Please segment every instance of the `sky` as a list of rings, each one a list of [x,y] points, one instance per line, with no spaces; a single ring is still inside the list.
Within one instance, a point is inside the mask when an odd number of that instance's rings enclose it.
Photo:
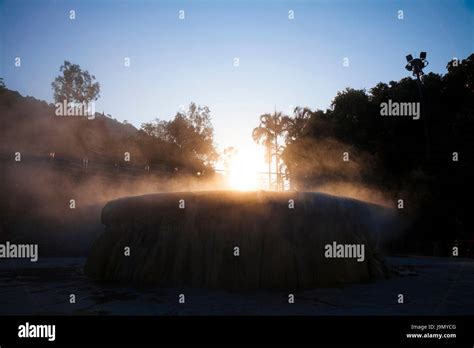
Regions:
[[[121,121],[126,120],[136,126],[156,118],[170,120],[179,109],[193,101],[210,108],[215,132],[215,140],[219,149],[231,146],[262,156],[263,151],[253,143],[251,132],[258,124],[259,115],[277,110],[289,113],[296,106],[324,109],[329,107],[336,93],[347,87],[369,89],[380,81],[398,80],[410,74],[404,69],[406,55],[427,51],[429,64],[427,72],[445,73],[446,63],[454,57],[465,58],[474,51],[474,0],[340,1],[148,1],[138,0],[132,1],[0,0],[0,74],[9,89],[50,102],[54,101],[51,84],[65,59],[77,64],[95,76],[101,85],[101,94],[95,105],[96,111],[106,113]],[[21,57],[21,67],[15,67],[15,57]],[[70,10],[74,10],[77,18],[70,20]],[[130,59],[130,67],[124,66],[126,56]],[[295,18],[289,19],[291,10]],[[180,19],[181,9],[185,17]]]

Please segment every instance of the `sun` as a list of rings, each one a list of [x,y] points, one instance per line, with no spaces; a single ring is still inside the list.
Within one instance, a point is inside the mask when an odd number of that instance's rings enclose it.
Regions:
[[[257,153],[249,151],[239,151],[233,158],[229,166],[229,171],[227,175],[229,185],[233,190],[248,191],[260,189],[259,174],[259,170],[262,160]]]

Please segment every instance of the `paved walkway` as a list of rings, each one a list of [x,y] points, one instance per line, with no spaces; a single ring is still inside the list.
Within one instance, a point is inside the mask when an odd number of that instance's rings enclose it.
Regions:
[[[20,260],[0,260],[0,314],[15,315],[40,314],[69,314],[162,315],[188,314],[199,315],[205,314],[220,315],[413,315],[474,315],[474,259],[411,257],[389,257],[388,261],[392,264],[398,275],[391,278],[368,283],[349,284],[335,288],[325,288],[295,293],[295,304],[288,304],[288,293],[278,292],[265,292],[240,294],[206,289],[132,288],[100,285],[90,280],[83,274],[82,269],[85,259],[73,259],[55,258],[41,259],[36,263]],[[179,293],[185,294],[186,304],[178,304]],[[76,294],[76,304],[69,303],[70,294]],[[397,303],[398,294],[404,294],[404,304]]]

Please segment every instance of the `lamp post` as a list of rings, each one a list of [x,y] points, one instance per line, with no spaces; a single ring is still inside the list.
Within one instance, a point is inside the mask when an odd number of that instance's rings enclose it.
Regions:
[[[410,54],[406,56],[406,59],[408,63],[405,67],[408,71],[412,71],[413,75],[416,76],[418,81],[420,81],[420,76],[424,75],[423,68],[425,68],[429,63],[426,59],[427,53],[425,52],[421,52],[419,58],[415,58]]]
[[[426,115],[425,108],[423,98],[422,85],[421,76],[425,75],[424,74],[423,69],[430,63],[426,60],[427,52],[420,52],[419,58],[415,58],[410,54],[406,56],[407,65],[405,66],[406,70],[411,71],[416,78],[420,100],[420,114],[423,114],[423,118],[425,135],[425,140],[426,152],[428,159],[430,156],[430,146],[429,135],[427,113]]]

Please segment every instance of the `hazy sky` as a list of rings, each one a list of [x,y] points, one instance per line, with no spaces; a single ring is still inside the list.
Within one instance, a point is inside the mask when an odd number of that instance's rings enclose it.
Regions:
[[[171,119],[181,105],[194,101],[211,109],[217,142],[220,148],[230,145],[252,149],[251,131],[258,123],[258,115],[275,109],[288,112],[293,105],[327,108],[336,92],[348,86],[356,88],[370,88],[380,81],[397,80],[409,74],[404,70],[406,54],[427,50],[430,64],[427,71],[444,72],[446,63],[454,57],[464,58],[474,51],[474,1],[409,1],[145,1],[0,1],[0,73],[9,88],[51,102],[52,92],[50,85],[64,60],[78,64],[96,76],[101,85],[101,97],[96,103],[96,111],[108,113],[119,120],[127,120],[136,126],[155,118]],[[14,57],[22,57],[22,68],[14,68]],[[76,10],[76,20],[69,20],[69,10]],[[124,57],[130,57],[131,67],[124,67]],[[185,20],[179,20],[179,10],[185,10]],[[343,57],[349,57],[349,67],[343,67]],[[294,10],[294,20],[287,18],[290,10]],[[240,67],[234,67],[234,58],[239,58]],[[403,10],[403,20],[398,19],[398,10]]]

